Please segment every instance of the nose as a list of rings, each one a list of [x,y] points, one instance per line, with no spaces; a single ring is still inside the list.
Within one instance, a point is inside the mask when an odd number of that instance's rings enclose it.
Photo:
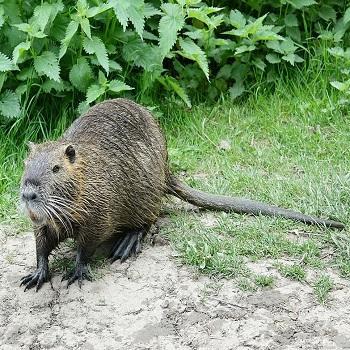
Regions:
[[[33,190],[27,190],[22,193],[22,198],[27,201],[32,201],[38,198],[37,193]]]

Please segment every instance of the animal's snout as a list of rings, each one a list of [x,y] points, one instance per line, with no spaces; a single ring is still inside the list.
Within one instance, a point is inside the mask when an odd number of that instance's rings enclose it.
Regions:
[[[23,200],[28,201],[33,201],[37,199],[38,197],[38,195],[35,190],[31,189],[27,189],[29,190],[24,190],[22,194],[22,196]]]

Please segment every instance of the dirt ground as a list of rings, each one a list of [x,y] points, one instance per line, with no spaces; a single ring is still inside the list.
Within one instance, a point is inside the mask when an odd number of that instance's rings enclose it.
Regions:
[[[350,349],[350,295],[349,282],[332,274],[335,285],[327,305],[323,306],[316,302],[311,286],[279,277],[276,287],[257,292],[244,292],[237,289],[232,281],[226,280],[217,281],[198,275],[188,267],[180,265],[169,245],[146,246],[140,256],[123,264],[117,262],[107,268],[103,278],[92,282],[85,282],[81,291],[76,284],[67,289],[60,275],[54,275],[51,282],[44,285],[38,293],[32,290],[25,292],[19,286],[20,277],[32,271],[35,263],[33,234],[11,235],[10,227],[3,227],[0,232],[0,350],[17,349],[129,349],[204,349]],[[271,272],[269,262],[258,264],[259,272]]]

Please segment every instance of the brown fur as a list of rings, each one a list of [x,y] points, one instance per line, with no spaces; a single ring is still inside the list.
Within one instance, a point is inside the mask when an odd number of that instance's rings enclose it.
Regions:
[[[171,175],[168,170],[166,143],[159,127],[148,110],[126,99],[114,99],[100,103],[89,109],[87,113],[76,120],[59,140],[33,146],[26,162],[26,167],[22,182],[22,197],[31,196],[34,191],[38,198],[25,204],[28,211],[34,221],[34,228],[37,244],[38,268],[36,274],[46,271],[47,258],[53,248],[68,237],[74,238],[78,245],[77,267],[87,260],[101,242],[114,239],[121,233],[146,231],[158,217],[164,194],[170,193],[205,208],[246,213],[283,216],[308,223],[341,228],[342,224],[332,221],[323,220],[265,204],[238,198],[210,195],[190,188]],[[26,277],[25,282],[29,288],[35,284],[39,287],[48,276],[44,273],[42,278],[32,274]],[[56,173],[54,167],[59,168]]]

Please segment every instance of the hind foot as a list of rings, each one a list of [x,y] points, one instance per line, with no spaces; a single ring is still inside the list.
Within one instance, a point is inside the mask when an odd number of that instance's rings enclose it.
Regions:
[[[77,280],[78,282],[80,289],[82,285],[82,281],[85,280],[92,281],[92,277],[87,264],[77,264],[77,266],[72,270],[68,272],[63,276],[62,281],[64,280],[68,280],[67,284],[67,288],[73,283]]]
[[[131,256],[136,255],[141,252],[142,248],[142,241],[144,237],[147,233],[146,229],[138,231],[132,231],[127,233],[123,236],[117,240],[112,249],[111,258],[111,262],[120,259],[122,263]]]

